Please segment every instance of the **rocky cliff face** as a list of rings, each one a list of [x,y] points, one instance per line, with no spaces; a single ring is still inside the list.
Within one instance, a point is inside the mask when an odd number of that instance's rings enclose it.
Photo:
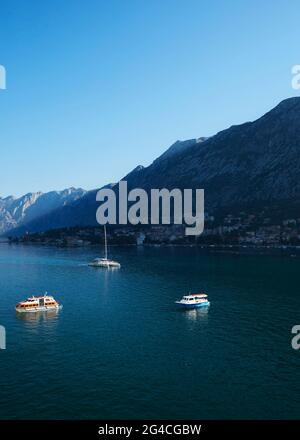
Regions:
[[[46,193],[39,192],[35,193],[29,193],[19,198],[10,197],[0,198],[0,234],[2,234],[9,230],[16,228],[20,226],[31,222],[39,218],[48,214],[53,211],[79,199],[87,192],[81,189],[70,188],[62,191],[53,191]]]
[[[129,189],[135,187],[148,189],[155,188],[205,188],[205,207],[210,213],[225,209],[229,210],[236,205],[245,208],[259,206],[263,204],[288,206],[300,199],[300,98],[292,98],[282,101],[279,105],[256,121],[230,127],[209,138],[201,138],[175,143],[148,167],[144,168],[139,166],[126,176]],[[26,225],[29,231],[38,231],[60,227],[97,224],[95,216],[97,207],[95,190],[78,200]],[[24,228],[16,231],[20,233],[24,232]]]
[[[171,188],[205,188],[206,206],[211,209],[239,204],[241,205],[258,201],[274,201],[297,198],[300,194],[300,98],[292,98],[282,102],[274,109],[256,121],[229,128],[200,143],[195,140],[186,148],[171,157],[162,156],[151,165],[143,170],[138,175],[128,176],[128,180],[130,187],[138,186],[144,188],[158,188],[162,187]]]

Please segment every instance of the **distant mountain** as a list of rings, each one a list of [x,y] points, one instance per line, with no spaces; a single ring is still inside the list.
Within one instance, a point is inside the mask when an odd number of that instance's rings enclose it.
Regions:
[[[139,166],[126,176],[129,189],[136,187],[148,190],[152,188],[205,188],[205,206],[207,211],[214,213],[225,209],[229,212],[236,206],[246,208],[266,205],[270,206],[282,204],[285,208],[300,199],[300,97],[285,100],[258,120],[231,127],[209,138],[192,139],[187,141],[177,141],[148,167]],[[27,224],[26,228],[32,232],[69,226],[96,225],[95,215],[97,207],[96,190],[86,194],[80,199],[54,211],[40,219]],[[16,229],[16,233],[24,233],[24,228]]]
[[[0,235],[10,230],[31,222],[39,218],[48,214],[57,209],[67,205],[81,198],[86,192],[82,189],[69,188],[62,191],[53,191],[46,193],[39,192],[35,193],[30,193],[18,198],[11,196],[4,198],[0,198]]]

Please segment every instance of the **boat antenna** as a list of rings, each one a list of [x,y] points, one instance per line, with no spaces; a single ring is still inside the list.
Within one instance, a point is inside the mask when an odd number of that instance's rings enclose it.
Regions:
[[[105,258],[107,261],[107,240],[106,231],[106,227],[104,224],[104,232],[105,248]]]

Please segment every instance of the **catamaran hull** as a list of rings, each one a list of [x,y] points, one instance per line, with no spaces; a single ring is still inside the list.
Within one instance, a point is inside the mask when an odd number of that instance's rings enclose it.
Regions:
[[[206,307],[210,305],[210,303],[211,302],[208,301],[204,302],[196,304],[185,304],[180,302],[176,302],[176,305],[180,307],[181,308],[188,309],[192,309],[197,308]]]
[[[120,264],[116,263],[90,263],[88,264],[90,267],[94,267],[109,268],[120,268],[121,266]]]

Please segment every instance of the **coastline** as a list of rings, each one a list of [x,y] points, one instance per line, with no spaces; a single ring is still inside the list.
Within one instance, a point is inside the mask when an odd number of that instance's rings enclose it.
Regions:
[[[111,247],[117,247],[160,248],[160,247],[167,248],[194,248],[200,251],[207,253],[230,255],[240,255],[285,256],[293,258],[300,257],[300,246],[284,245],[246,245],[210,244],[184,243],[146,243],[142,244],[130,243],[113,243],[108,246]],[[71,249],[80,248],[98,248],[99,244],[91,243],[93,244],[71,245],[61,245],[56,243],[46,242],[45,243],[32,241],[11,242],[7,241],[0,241],[0,245],[6,244],[11,245],[19,245],[39,247],[60,248],[67,248]]]

